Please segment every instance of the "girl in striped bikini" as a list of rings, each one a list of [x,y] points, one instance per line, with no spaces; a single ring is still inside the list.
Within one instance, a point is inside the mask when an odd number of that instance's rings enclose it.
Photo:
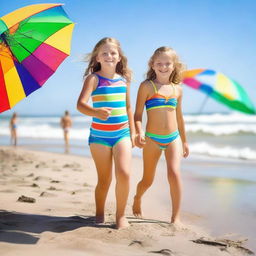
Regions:
[[[131,149],[134,144],[135,131],[132,111],[130,105],[130,88],[131,72],[127,66],[127,60],[122,51],[119,42],[113,38],[102,38],[96,45],[93,51],[89,56],[88,60],[89,64],[85,72],[85,77],[84,85],[78,100],[77,108],[82,113],[93,117],[90,132],[89,140],[90,150],[97,170],[98,180],[95,192],[96,214],[96,223],[104,223],[104,211],[106,198],[112,178],[112,164],[113,160],[115,165],[116,187],[116,228],[122,228],[130,225],[125,217],[125,210],[128,197],[131,161]],[[93,106],[91,107],[87,102],[92,96]]]
[[[182,88],[178,85],[181,81],[181,74],[183,67],[179,60],[177,55],[173,49],[166,47],[160,47],[154,53],[149,62],[149,69],[147,73],[147,78],[140,86],[137,97],[135,116],[135,125],[137,134],[136,141],[136,145],[143,149],[143,161],[144,167],[142,180],[138,183],[136,194],[134,198],[133,208],[133,212],[136,217],[142,217],[141,206],[141,199],[146,190],[150,187],[154,179],[156,167],[158,161],[161,155],[162,151],[164,151],[167,167],[167,175],[170,187],[170,192],[172,200],[172,215],[170,220],[172,224],[177,224],[179,219],[180,204],[181,198],[181,189],[180,166],[181,156],[187,157],[189,153],[188,145],[186,139],[184,124],[181,106],[182,96]],[[147,116],[146,133],[143,132],[142,125],[142,117],[144,106],[146,106]]]

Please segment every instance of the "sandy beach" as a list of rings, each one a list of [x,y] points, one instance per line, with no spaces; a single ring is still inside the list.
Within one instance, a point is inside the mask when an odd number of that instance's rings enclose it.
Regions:
[[[145,199],[144,208],[150,218],[146,219],[137,219],[133,217],[131,212],[132,196],[137,182],[140,177],[142,164],[139,158],[133,158],[132,186],[127,211],[128,219],[131,225],[128,229],[116,230],[114,224],[115,199],[114,194],[114,182],[112,182],[106,205],[107,221],[102,226],[94,223],[94,188],[96,181],[96,175],[93,162],[91,158],[72,155],[33,151],[21,148],[0,147],[1,176],[0,181],[1,185],[0,196],[1,203],[0,218],[0,255],[58,255],[62,254],[69,255],[176,255],[249,255],[250,251],[240,247],[245,245],[226,237],[213,237],[201,227],[195,225],[200,217],[194,213],[182,212],[184,226],[177,230],[172,227],[159,211],[151,202],[150,194]],[[195,243],[202,241],[197,239],[203,239],[205,243]]]

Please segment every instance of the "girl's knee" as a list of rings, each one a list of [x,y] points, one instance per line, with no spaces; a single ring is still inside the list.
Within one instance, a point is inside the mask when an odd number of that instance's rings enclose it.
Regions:
[[[117,179],[127,181],[129,181],[130,177],[130,174],[128,170],[124,169],[119,169],[116,174]]]
[[[180,173],[179,168],[175,167],[177,168],[173,167],[169,167],[167,171],[168,173],[168,178],[175,178],[179,177]]]
[[[102,179],[98,180],[97,187],[103,189],[108,189],[111,183],[112,179],[113,178],[109,178],[107,179],[102,180],[104,179]]]
[[[141,185],[144,187],[148,188],[152,185],[153,181],[153,179],[144,179],[141,181]]]

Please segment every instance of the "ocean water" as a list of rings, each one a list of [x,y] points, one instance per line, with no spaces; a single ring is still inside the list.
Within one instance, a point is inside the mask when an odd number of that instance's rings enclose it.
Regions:
[[[239,114],[226,114],[216,113],[214,114],[192,115],[184,115],[186,126],[187,135],[191,153],[195,155],[213,157],[219,157],[229,159],[233,159],[256,160],[256,116]],[[18,122],[19,145],[32,145],[39,144],[45,147],[51,143],[53,147],[52,151],[60,151],[63,144],[63,133],[60,124],[60,116],[20,116]],[[72,146],[71,151],[80,154],[88,154],[88,147],[87,147],[91,117],[81,116],[73,116],[73,126],[70,132],[70,137]],[[9,145],[9,117],[0,116],[0,145]],[[134,154],[140,154],[140,150],[134,150]]]

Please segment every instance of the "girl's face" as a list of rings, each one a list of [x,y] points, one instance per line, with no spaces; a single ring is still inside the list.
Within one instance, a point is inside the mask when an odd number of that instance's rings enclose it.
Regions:
[[[155,58],[152,65],[152,69],[155,71],[156,75],[156,77],[165,78],[169,78],[172,73],[174,69],[173,59],[170,53],[163,52],[158,55]]]
[[[110,68],[110,67],[115,68],[117,64],[121,59],[120,55],[119,54],[118,49],[116,45],[112,43],[104,43],[99,49],[99,51],[96,58],[96,61],[100,63],[102,68],[103,67]]]

